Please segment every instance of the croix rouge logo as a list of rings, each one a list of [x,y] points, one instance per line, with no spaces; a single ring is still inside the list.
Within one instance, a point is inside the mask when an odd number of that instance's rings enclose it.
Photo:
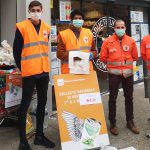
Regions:
[[[103,17],[99,19],[94,25],[92,29],[92,32],[95,40],[96,46],[97,44],[97,36],[99,33],[99,32],[103,31],[104,28],[108,26],[109,28],[113,28],[115,21],[115,19],[111,17]],[[106,64],[104,64],[104,63],[100,61],[99,57],[98,57],[94,59],[93,62],[95,64],[96,68],[103,72],[107,72]]]

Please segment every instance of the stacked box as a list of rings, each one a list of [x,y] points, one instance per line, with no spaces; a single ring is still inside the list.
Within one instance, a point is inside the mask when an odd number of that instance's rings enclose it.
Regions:
[[[5,108],[5,98],[6,84],[6,76],[4,75],[0,75],[0,116],[4,115],[6,113]]]

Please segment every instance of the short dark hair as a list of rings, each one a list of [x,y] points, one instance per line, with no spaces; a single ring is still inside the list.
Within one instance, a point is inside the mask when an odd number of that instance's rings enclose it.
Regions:
[[[117,22],[124,22],[125,25],[125,21],[121,19],[117,19],[114,23],[114,27],[115,27]]]
[[[71,16],[71,20],[73,20],[74,16],[77,15],[83,16],[82,17],[84,21],[84,14],[79,10],[73,10],[70,15]]]
[[[33,8],[35,6],[40,6],[42,10],[43,8],[42,4],[38,1],[35,0],[30,3],[28,8],[29,8],[30,11],[32,7]]]

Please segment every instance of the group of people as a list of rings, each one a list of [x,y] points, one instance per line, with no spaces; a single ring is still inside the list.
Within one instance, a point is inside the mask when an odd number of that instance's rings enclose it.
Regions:
[[[19,114],[19,127],[20,139],[19,150],[32,150],[28,142],[26,135],[26,120],[27,112],[31,101],[33,90],[36,85],[38,101],[36,116],[37,122],[36,133],[35,137],[34,144],[44,146],[48,148],[54,148],[55,144],[47,138],[44,134],[43,129],[43,125],[45,110],[47,99],[47,94],[49,78],[49,72],[50,70],[48,54],[49,49],[48,44],[50,33],[50,26],[41,20],[41,17],[43,9],[42,4],[38,1],[32,1],[29,5],[29,9],[30,18],[16,24],[16,31],[13,49],[14,58],[17,66],[20,70],[22,75],[22,91],[23,89],[22,98]],[[103,43],[101,48],[100,57],[100,61],[107,63],[107,67],[109,80],[109,109],[110,131],[113,135],[119,135],[118,129],[116,125],[116,101],[118,93],[119,84],[122,83],[123,91],[124,91],[126,116],[127,126],[133,133],[138,134],[140,133],[139,129],[135,126],[133,119],[134,119],[133,108],[133,61],[137,61],[138,57],[136,45],[135,41],[125,33],[126,29],[125,22],[122,20],[116,20],[114,27],[114,34],[106,39]],[[84,52],[89,53],[89,65],[90,71],[94,71],[93,70],[92,60],[97,56],[97,52],[93,37],[93,36],[90,30],[82,27],[84,22],[84,17],[83,13],[78,10],[71,11],[71,24],[69,28],[65,30],[60,32],[58,36],[57,56],[61,61],[61,74],[68,74],[69,72],[68,62],[69,52],[72,51],[80,51]],[[143,60],[147,63],[148,71],[148,76],[150,76],[150,36],[148,35],[142,40],[141,47],[141,53]],[[74,61],[82,59],[79,57],[74,57]]]

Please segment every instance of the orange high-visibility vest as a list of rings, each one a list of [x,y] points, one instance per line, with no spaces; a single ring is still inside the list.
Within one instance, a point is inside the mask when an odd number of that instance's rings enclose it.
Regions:
[[[150,76],[150,35],[148,35],[144,37],[141,42],[141,53],[142,59],[146,62],[147,68],[147,75]]]
[[[87,52],[87,53],[91,51],[92,44],[93,38],[93,36],[90,30],[85,28],[82,28],[81,30],[79,39],[77,39],[74,33],[71,29],[67,29],[63,31],[60,32],[60,35],[65,46],[67,51],[78,51]],[[61,72],[62,74],[66,74],[69,73],[68,62],[69,61],[65,61],[61,60]],[[90,61],[90,71],[94,70],[93,69],[92,61]]]
[[[42,73],[43,72],[49,72],[50,68],[49,63],[48,53],[49,49],[48,44],[48,36],[50,32],[50,26],[42,21],[41,20],[41,24],[39,33],[38,35],[34,27],[30,20],[25,20],[21,22],[16,24],[17,28],[18,28],[24,40],[24,43],[21,56],[21,73],[23,77],[30,76]]]
[[[107,38],[102,45],[101,51],[100,54],[100,61],[108,63],[107,64],[107,69],[109,73],[117,75],[123,75],[124,77],[128,77],[132,75],[133,73],[133,61],[135,61],[138,59],[138,55],[136,45],[133,39],[130,37],[126,35],[124,35],[121,42],[119,40],[116,34],[113,34],[113,35]]]

